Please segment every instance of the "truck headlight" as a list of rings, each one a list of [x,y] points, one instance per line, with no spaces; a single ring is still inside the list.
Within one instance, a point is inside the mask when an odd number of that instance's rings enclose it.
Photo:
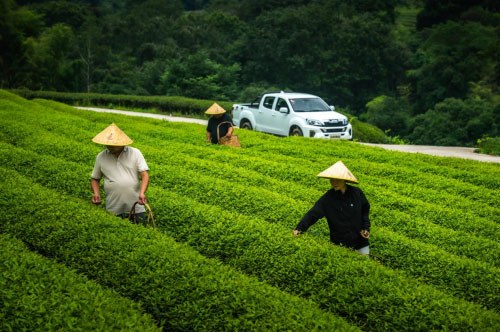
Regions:
[[[317,126],[322,126],[324,125],[322,121],[313,119],[306,119],[306,121],[308,125]]]

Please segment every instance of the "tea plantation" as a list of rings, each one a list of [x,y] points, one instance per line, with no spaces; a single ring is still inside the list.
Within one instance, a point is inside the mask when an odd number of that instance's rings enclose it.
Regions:
[[[27,100],[0,89],[0,142],[1,160],[0,269],[0,331],[87,331],[91,330],[156,331],[500,331],[500,166],[496,164],[387,151],[352,142],[319,140],[297,137],[283,138],[237,129],[242,149],[204,144],[205,128],[198,125],[88,112],[43,99]],[[147,195],[156,217],[157,229],[147,228],[119,219],[91,203],[90,176],[96,155],[103,149],[90,140],[113,121],[134,140],[133,145],[142,151],[150,168],[151,182]],[[315,175],[341,159],[358,179],[371,204],[371,258],[329,243],[327,223],[320,221],[299,238],[291,232],[306,211],[329,187],[329,182]]]

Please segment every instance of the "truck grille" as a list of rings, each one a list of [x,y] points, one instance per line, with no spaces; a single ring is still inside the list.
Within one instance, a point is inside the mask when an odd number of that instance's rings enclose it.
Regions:
[[[334,119],[332,120],[328,120],[324,121],[324,127],[341,127],[345,126],[345,124],[343,120],[338,120]]]
[[[323,128],[320,130],[324,133],[331,133],[344,132],[346,129],[346,127],[339,127],[335,128],[324,128],[323,130]]]

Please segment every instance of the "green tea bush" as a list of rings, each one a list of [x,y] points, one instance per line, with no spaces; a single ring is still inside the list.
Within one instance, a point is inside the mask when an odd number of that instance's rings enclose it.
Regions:
[[[232,109],[232,103],[223,101],[203,100],[196,99],[177,96],[138,96],[88,93],[77,93],[46,91],[18,90],[12,90],[12,92],[29,99],[39,98],[48,99],[74,105],[88,105],[108,107],[122,107],[147,109],[149,108],[156,109],[162,112],[178,112],[186,114],[195,114],[201,116],[215,101],[228,111]]]
[[[365,122],[360,121],[357,117],[352,117],[350,121],[353,128],[353,138],[357,141],[363,142],[380,143],[389,143],[389,139],[384,132],[379,128],[375,126]]]
[[[236,272],[216,261],[207,259],[189,247],[175,242],[172,238],[151,229],[129,223],[92,206],[86,202],[56,193],[33,183],[12,170],[3,169],[2,185],[8,188],[4,193],[7,200],[0,202],[0,208],[9,210],[0,217],[0,231],[10,233],[21,239],[46,256],[52,257],[86,275],[100,284],[113,289],[124,296],[141,303],[144,308],[167,331],[208,330],[280,331],[285,330],[304,331],[329,329],[347,331],[357,331],[356,327],[350,326],[341,319],[322,311],[312,302],[288,294]],[[9,202],[17,202],[11,207]]]
[[[231,183],[224,184],[224,180],[218,180],[221,184],[213,188],[210,176],[227,177],[227,174],[232,174],[231,167],[224,169],[224,163],[214,163],[207,165],[205,169],[209,177],[199,174],[207,160],[191,158],[191,162],[187,162],[186,157],[180,158],[179,154],[172,154],[168,152],[164,154],[173,158],[158,158],[163,152],[147,147],[146,151],[155,156],[154,160],[171,165],[165,171],[159,173],[170,175],[167,180],[160,178],[161,183],[170,190],[174,188],[192,197],[193,193],[201,193],[200,200],[206,199],[206,195],[213,190],[216,203],[228,208],[232,207],[234,212],[245,213],[241,208],[247,206],[247,215],[259,216],[267,220],[281,221],[292,228],[302,213],[301,209],[305,211],[308,207],[308,203],[294,202],[290,201],[289,207],[281,201],[281,197],[269,197],[263,189],[257,189],[261,192],[253,192],[253,187],[247,187],[256,176],[257,172],[247,175],[241,170]],[[402,223],[406,218],[404,213],[390,212],[394,209],[383,210],[388,215],[378,219],[384,222],[394,220],[399,222],[395,230],[403,231],[403,234],[420,234],[424,238],[429,238],[429,234],[434,234],[433,242],[442,241],[445,248],[452,249],[447,243],[451,243],[450,238],[454,238],[456,252],[487,262],[496,262],[495,256],[498,252],[498,246],[497,242],[491,242],[492,247],[488,248],[484,239],[478,241],[467,233],[460,233],[450,230],[441,229],[422,223],[416,223],[411,219]],[[448,282],[438,274],[433,272],[438,270],[432,267],[438,263],[434,260],[429,264],[420,263],[416,269],[416,264],[406,264],[404,256],[397,255],[396,245],[390,250],[384,250],[384,255],[378,255],[375,247],[374,254],[382,261],[395,267],[404,267],[415,276],[423,277],[428,282],[449,289],[459,290],[459,294],[465,298],[491,305],[491,293],[485,285],[490,284],[487,280],[489,274],[484,274],[484,278],[476,278],[471,281],[483,285],[481,292],[469,292],[462,287],[463,283],[460,278],[455,278],[452,282]],[[305,186],[299,186],[284,182],[284,186],[279,187],[279,192],[289,189],[289,196],[300,194],[296,199],[312,203],[311,197],[316,197],[320,195],[321,191],[308,189],[304,192]],[[437,249],[434,248],[425,249],[421,246],[417,249],[412,245],[414,251],[422,256],[428,256],[427,249],[431,253]],[[384,238],[387,247],[391,248],[386,240],[394,235],[387,229],[377,235],[380,239]],[[225,187],[231,188],[229,192],[225,190],[228,195],[224,200],[218,193],[218,187]],[[84,155],[87,145],[73,143],[75,149]],[[33,142],[26,145],[31,147],[40,142],[40,136],[45,137],[45,133],[40,135],[34,134]],[[245,188],[237,186],[238,177],[244,178]],[[51,175],[50,165],[40,165],[39,167]],[[82,187],[84,192],[87,184],[82,182],[74,188]],[[192,174],[184,170],[189,165],[188,169],[197,168]],[[44,144],[50,144],[50,140],[57,140],[57,137],[50,137]],[[273,181],[271,189],[278,190],[277,183]],[[54,152],[52,147],[44,150],[47,154]],[[254,185],[263,187],[262,179]],[[380,226],[385,225],[390,228],[392,223],[380,223]],[[42,158],[33,156],[33,163]],[[25,160],[30,158],[29,154],[20,159]],[[64,170],[67,166],[53,166]],[[239,196],[239,200],[232,199],[235,194]],[[387,198],[384,194],[384,200],[379,203],[383,205]],[[325,230],[318,234],[327,236]],[[51,177],[47,176],[48,184],[50,185]],[[398,202],[399,198],[395,196],[393,202]],[[255,201],[254,197],[258,197],[262,202]],[[177,163],[180,169],[172,168]],[[180,182],[184,176],[187,182]],[[61,181],[62,185],[71,181]],[[469,246],[463,246],[467,242],[471,242]],[[93,156],[89,155],[87,160],[91,160]],[[59,186],[58,190],[67,190]],[[287,210],[291,217],[286,217]],[[79,168],[76,165],[68,168]],[[283,213],[275,214],[282,209]],[[153,168],[161,169],[161,165]],[[201,183],[206,183],[205,188]],[[72,188],[73,184],[66,187]],[[251,204],[244,203],[240,202],[251,202]],[[207,178],[202,182],[198,181]],[[290,212],[296,210],[294,214]]]
[[[487,138],[479,139],[477,142],[477,147],[479,152],[481,153],[493,155],[500,156],[500,137],[485,137]]]
[[[498,234],[494,231],[500,223],[497,204],[498,169],[484,163],[392,153],[350,142],[322,141],[299,138],[281,139],[253,132],[240,131],[245,147],[239,150],[203,144],[204,127],[199,126],[84,112],[53,102],[38,100],[30,102],[18,97],[8,96],[0,100],[0,112],[7,121],[0,123],[1,153],[9,156],[1,164],[8,169],[15,169],[42,185],[73,196],[89,199],[88,179],[95,155],[102,149],[89,142],[91,138],[111,122],[119,121],[119,126],[131,136],[147,158],[152,174],[149,196],[157,213],[160,229],[178,241],[186,242],[205,255],[219,259],[226,264],[292,293],[312,299],[335,314],[344,316],[364,329],[403,326],[403,322],[416,328],[456,329],[464,315],[461,310],[476,312],[477,307],[457,299],[462,298],[495,310],[498,306]],[[345,160],[358,177],[372,204],[372,260],[362,260],[364,273],[359,274],[359,266],[351,262],[355,254],[329,244],[326,225],[315,226],[303,239],[293,239],[290,232],[301,216],[326,189],[326,181],[314,180],[316,173],[339,159]],[[422,311],[437,313],[422,317],[413,310],[398,312],[398,320],[390,315],[398,310],[385,304],[390,302],[405,308],[407,301],[422,303]],[[315,257],[310,268],[294,266],[295,252],[301,257]],[[487,310],[486,319],[479,324],[487,330],[496,327],[496,318]],[[357,299],[351,288],[365,294],[367,298],[346,306],[340,299]],[[430,298],[461,309],[454,312],[438,307]],[[324,286],[321,280],[334,280],[349,273],[333,285]],[[386,289],[368,278],[374,276],[388,284]],[[353,279],[345,290],[341,285],[345,279]],[[332,263],[344,267],[345,271],[333,269]],[[380,292],[376,294],[364,287],[374,287]],[[423,291],[417,285],[431,285]],[[374,267],[380,263],[386,266],[381,269]],[[475,321],[474,315],[463,320]]]
[[[289,257],[293,251],[305,257],[312,257],[308,261],[312,268],[322,269],[323,261],[317,259],[319,252],[309,253],[307,249],[294,246],[290,249],[285,250],[284,234],[290,234],[290,228],[274,227],[264,221],[253,222],[246,217],[225,212],[214,206],[202,205],[198,207],[185,197],[167,196],[164,200],[162,192],[151,188],[153,194],[152,198],[156,203],[156,213],[162,216],[158,221],[161,227],[181,241],[187,241],[206,255],[217,257],[232,264],[239,269],[243,269],[250,274],[255,274],[271,283],[288,290],[289,285],[294,285],[293,289],[299,292],[305,288],[309,294],[316,294],[315,289],[321,289],[322,296],[315,300],[323,304],[329,303],[329,308],[339,315],[350,309],[343,304],[338,307],[332,306],[335,301],[333,295],[337,296],[347,290],[339,289],[329,295],[324,290],[335,285],[343,287],[335,282],[329,286],[322,284],[303,285],[304,280],[294,279],[294,266]],[[425,277],[440,281],[444,288],[452,289],[458,294],[467,292],[454,285],[466,285],[470,288],[474,285],[474,296],[468,299],[495,306],[491,301],[495,301],[495,289],[499,286],[497,274],[485,267],[461,261],[458,270],[450,269],[448,276],[435,272]],[[363,295],[363,300],[357,301],[357,306],[367,302],[367,307],[362,309],[365,313],[379,308],[378,302],[386,303],[382,294],[389,294],[389,289],[373,295],[369,289],[375,287],[370,275],[377,274],[377,290],[383,285],[392,288],[403,288],[412,294],[415,288],[409,284],[399,285],[403,280],[397,281],[378,270],[370,263],[362,260],[363,268],[373,270],[365,275],[368,280],[363,280],[357,272],[358,268],[353,267],[345,270],[344,273],[355,273],[359,283],[353,288]],[[62,191],[75,187],[79,180],[75,175],[58,176],[60,182],[45,183]],[[57,174],[57,169],[71,168],[78,173],[76,166],[59,164],[53,159],[48,158],[47,162],[40,168],[50,174]],[[348,267],[353,258],[349,256],[342,258],[330,256],[332,249],[331,245],[325,244],[324,250],[319,256],[331,260],[341,262],[340,266]],[[243,257],[261,247],[264,251],[250,256],[255,264],[248,266]],[[289,262],[283,266],[293,270],[283,271],[272,277],[278,263]],[[419,290],[420,296],[428,297],[431,302],[441,297],[439,293],[424,295]],[[372,322],[355,322],[363,326],[380,324],[380,318]],[[443,260],[442,258],[437,260],[450,265],[459,263],[453,259]],[[401,246],[386,247],[396,254],[400,253]],[[338,279],[341,272],[336,271],[334,276],[326,278],[331,283],[333,279]],[[419,262],[415,264],[409,264],[409,270],[419,269]],[[356,309],[352,309],[350,319],[356,319]],[[448,310],[435,308],[431,320],[436,320],[436,310]],[[392,321],[384,323],[392,326],[402,323]],[[419,253],[420,249],[417,245],[414,253]],[[472,273],[459,274],[470,269]],[[423,317],[419,315],[419,321],[426,321]],[[469,283],[464,283],[465,280],[456,277],[466,278]],[[327,268],[324,273],[333,273]],[[180,183],[179,187],[184,187],[186,183]],[[409,257],[402,255],[403,261]],[[277,276],[287,278],[282,281]],[[458,272],[451,280],[448,278]],[[53,169],[46,168],[53,164]],[[243,224],[248,229],[241,229]],[[204,188],[198,188],[202,193]],[[410,310],[408,316],[414,313]],[[40,159],[35,155],[33,159]],[[433,254],[428,251],[426,255]],[[347,296],[353,298],[354,294]],[[208,240],[208,245],[204,245]],[[489,277],[484,272],[489,273]]]
[[[137,303],[121,297],[115,292],[102,287],[62,265],[56,263],[31,251],[19,240],[5,234],[0,234],[0,261],[0,300],[2,304],[0,308],[0,330],[5,331],[93,331],[116,330],[139,331],[160,331],[150,316],[145,314]]]

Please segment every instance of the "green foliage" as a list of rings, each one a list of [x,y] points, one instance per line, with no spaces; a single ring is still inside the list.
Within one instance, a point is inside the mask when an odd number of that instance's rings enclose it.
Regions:
[[[194,55],[201,52],[205,54],[209,59],[222,65],[230,65],[236,62],[242,41],[241,39],[245,34],[248,26],[235,15],[221,11],[208,11],[206,12],[187,13],[183,15],[175,22],[174,32],[174,37],[181,49],[189,55]],[[194,44],[198,49],[190,51]],[[177,58],[179,60],[183,58],[178,55]]]
[[[310,299],[306,304],[291,304],[300,307],[314,302],[325,311],[344,317],[364,330],[460,330],[467,329],[496,330],[500,323],[498,308],[499,229],[498,190],[500,174],[496,165],[456,159],[404,154],[371,148],[352,142],[315,140],[304,138],[280,138],[248,131],[238,131],[244,149],[203,145],[203,126],[85,112],[50,101],[29,101],[1,91],[0,152],[10,157],[2,159],[5,203],[9,206],[0,226],[59,260],[142,303],[157,320],[162,321],[159,304],[168,301],[185,301],[205,315],[207,292],[230,303],[240,315],[238,326],[246,326],[251,303],[239,307],[240,294],[260,292],[260,288],[247,288],[233,297],[222,296],[215,286],[226,281],[224,269],[210,268],[188,245],[207,257],[217,258],[219,266],[228,266],[281,289],[277,294],[290,293]],[[111,121],[116,122],[145,154],[153,174],[148,195],[156,214],[160,232],[134,226],[111,217],[88,203],[88,178],[95,155],[101,148],[91,143],[91,138]],[[371,260],[328,243],[328,230],[323,222],[300,238],[291,237],[291,231],[303,214],[327,188],[326,183],[314,179],[317,173],[341,158],[357,176],[372,205],[372,225]],[[168,311],[176,320],[164,319],[169,324],[182,324],[186,309],[181,314],[170,306]],[[228,318],[218,313],[204,320],[204,326],[221,326],[217,320]],[[177,280],[168,291],[161,287],[170,278]],[[265,317],[276,319],[271,308]],[[199,276],[200,270],[210,274],[211,278]],[[236,287],[231,281],[223,292]],[[149,280],[162,280],[150,287]],[[282,301],[275,293],[266,295]],[[236,326],[233,319],[224,326]],[[193,282],[197,292],[186,285]],[[66,222],[65,216],[71,216],[71,223]]]
[[[200,116],[204,116],[204,112],[215,102],[212,100],[201,100],[183,97],[169,96],[142,96],[105,94],[67,93],[46,91],[12,90],[17,94],[26,98],[44,98],[75,105],[88,105],[93,106],[116,107],[140,108],[143,109],[151,108],[156,109],[162,112],[174,112],[184,114],[192,114]],[[232,103],[223,101],[216,102],[228,111],[232,109]]]
[[[200,52],[178,60],[172,61],[168,64],[168,68],[163,74],[161,78],[164,87],[163,91],[168,95],[183,95],[189,97],[196,97],[202,99],[209,99],[218,96],[221,100],[226,100],[236,95],[237,91],[236,83],[240,68],[239,64],[233,64],[228,66],[224,66],[213,61],[208,57],[206,52]]]
[[[81,69],[80,64],[77,60],[73,60],[75,37],[71,27],[64,24],[56,24],[51,27],[43,31],[38,39],[29,39],[30,51],[27,56],[32,70],[32,75],[29,79],[34,89],[43,89],[47,86],[60,91],[70,91],[78,88],[78,83]]]
[[[408,136],[411,141],[417,144],[434,144],[447,146],[458,146],[463,145],[472,146],[476,143],[476,138],[486,135],[494,136],[498,134],[499,117],[498,112],[499,106],[486,100],[475,98],[471,98],[464,100],[449,98],[440,103],[436,104],[435,108],[413,118],[410,125],[413,129],[412,133]]]
[[[485,86],[497,97],[499,80],[498,7],[493,0],[469,1],[392,0],[324,1],[289,0],[285,1],[154,0],[142,1],[22,1],[2,0],[0,10],[0,87],[110,94],[182,96],[197,99],[222,100],[248,100],[253,89],[274,87],[319,95],[338,107],[348,108],[361,119],[367,104],[379,96],[392,96],[399,101],[404,100],[404,109],[412,110],[411,118],[426,113],[448,98],[467,100],[474,84]],[[401,125],[392,126],[388,121],[383,121],[389,134],[406,140],[429,141],[421,135],[431,131],[432,121],[410,121],[422,128],[409,128],[403,135]],[[432,144],[451,142],[462,145],[472,144],[460,133],[455,133],[453,139],[436,139]],[[480,135],[472,137],[474,141],[496,130],[482,127],[483,118],[475,126]]]
[[[153,0],[136,4],[98,3],[94,7],[81,3],[71,3],[60,1],[44,1],[29,7],[44,16],[44,31],[60,24],[71,26],[76,38],[67,44],[74,52],[67,58],[54,60],[49,64],[38,62],[28,69],[28,81],[17,87],[78,92],[84,90],[120,94],[157,94],[180,95],[195,98],[234,100],[246,86],[262,83],[266,86],[289,87],[294,90],[329,95],[340,105],[350,106],[357,111],[375,91],[385,89],[388,81],[394,77],[395,68],[400,66],[399,46],[387,37],[395,2],[375,1],[369,4],[363,1],[353,3],[296,1],[280,2],[250,2],[230,4],[210,4],[209,10],[183,11],[181,1],[169,2]],[[47,70],[58,65],[73,68],[72,85],[65,85],[69,80],[62,76],[49,77],[37,75],[37,71]],[[25,37],[37,46],[45,44],[46,40],[34,34]],[[195,9],[206,4],[195,4]],[[188,9],[194,4],[185,3]],[[162,74],[152,69],[154,65]]]
[[[70,104],[77,105],[130,108],[135,109],[154,109],[164,113],[186,115],[202,118],[206,118],[205,111],[215,102],[211,100],[201,100],[183,97],[115,95],[75,93],[67,93],[44,91],[16,90],[11,90],[15,93],[26,98],[41,98],[54,100]],[[356,141],[378,143],[382,143],[387,141],[387,137],[379,128],[361,121],[340,109],[340,112],[346,115],[352,123]],[[243,100],[252,100],[266,91],[278,91],[278,88],[267,88],[258,85],[250,87],[242,92]],[[221,101],[215,101],[228,111],[232,110],[233,102]]]
[[[370,101],[366,106],[367,112],[362,115],[360,118],[391,134],[399,136],[402,136],[406,134],[408,129],[408,122],[410,118],[410,106],[404,99],[385,96],[380,96]]]
[[[44,26],[51,27],[58,24],[70,25],[73,29],[77,29],[83,25],[87,17],[91,14],[89,7],[81,2],[63,1],[36,1],[31,8],[43,18]]]
[[[418,15],[417,24],[418,29],[428,28],[429,27],[452,20],[456,21],[463,20],[470,20],[472,13],[483,12],[483,17],[487,13],[491,15],[498,11],[498,6],[494,0],[457,1],[449,0],[440,1],[426,1],[422,12]]]
[[[254,101],[254,99],[268,92],[275,91],[273,92],[280,91],[287,91],[287,89],[284,89],[276,87],[269,86],[263,83],[256,83],[250,85],[245,88],[239,93],[238,100],[241,100],[245,102],[250,102]]]
[[[490,82],[495,79],[495,73],[498,63],[493,55],[498,52],[498,35],[495,28],[484,26],[476,22],[460,23],[451,21],[437,26],[431,30],[425,30],[421,32],[423,41],[416,53],[416,68],[410,71],[409,77],[413,85],[415,102],[414,108],[416,113],[422,113],[447,98],[462,98],[469,93],[470,82],[486,81]]]
[[[500,137],[486,137],[477,141],[477,147],[479,152],[487,154],[500,156]]]
[[[25,54],[30,50],[26,45],[28,36],[34,35],[38,34],[42,25],[41,17],[28,9],[17,8],[13,0],[1,0],[0,6],[0,87],[13,87],[24,86],[27,82],[26,76],[31,74],[29,68],[25,67],[30,64],[27,63]]]
[[[355,140],[360,142],[381,143],[387,143],[389,138],[386,135],[381,129],[375,126],[365,122],[359,121],[356,117],[349,118],[353,128],[353,136]]]
[[[212,260],[207,259],[187,246],[177,243],[171,238],[154,230],[131,224],[75,198],[64,196],[35,184],[11,170],[6,172],[10,189],[8,199],[23,203],[18,209],[29,209],[32,213],[19,215],[15,209],[2,217],[1,229],[19,237],[38,250],[68,265],[101,284],[114,289],[123,296],[138,302],[168,331],[203,330],[231,330],[238,329],[255,331],[264,330],[308,330],[333,328],[343,331],[354,331],[358,330],[338,318],[321,311],[313,303],[285,293],[241,274]],[[16,222],[10,221],[16,214]]]
[[[242,75],[244,82],[268,82],[275,85],[285,86],[295,90],[312,92],[333,99],[336,105],[347,106],[356,111],[363,107],[359,102],[369,99],[374,91],[383,90],[390,74],[387,61],[390,56],[391,70],[393,74],[402,56],[398,56],[402,50],[388,36],[390,27],[374,13],[355,13],[347,6],[339,10],[338,5],[325,3],[312,3],[301,7],[291,6],[280,10],[265,12],[258,16],[249,29],[243,49],[246,54]],[[285,26],[287,31],[280,33]]]
[[[4,234],[0,234],[0,258],[2,262],[0,266],[0,299],[2,303],[0,307],[0,326],[3,331],[38,331],[79,330],[83,331],[98,330],[156,331],[160,331],[149,315],[144,314],[140,306],[131,300],[120,297],[115,292],[98,285],[64,266],[31,251],[19,240]]]

